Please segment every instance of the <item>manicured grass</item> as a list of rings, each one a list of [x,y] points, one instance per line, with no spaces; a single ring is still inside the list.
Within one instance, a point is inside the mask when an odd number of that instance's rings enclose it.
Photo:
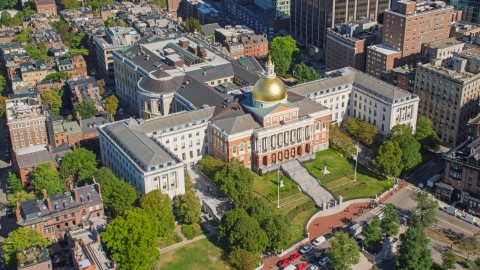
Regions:
[[[316,153],[316,158],[315,160],[304,163],[305,167],[328,188],[354,179],[354,167],[355,165],[353,160],[346,160],[331,150],[326,150]],[[359,198],[374,198],[375,195],[380,193],[388,187],[387,180],[376,174],[361,164],[358,164],[357,173],[357,182],[351,183],[332,190],[333,194],[337,197],[341,195],[344,201]],[[323,175],[322,171],[325,163],[330,174],[328,175]]]
[[[313,208],[305,211],[296,216],[290,224],[291,226],[291,233],[290,242],[288,245],[289,247],[298,241],[304,238],[305,238],[304,232],[304,228],[307,221],[310,216],[314,214],[319,209]]]
[[[222,259],[222,250],[219,244],[216,240],[216,237],[212,237],[196,241],[177,249],[167,252],[161,254],[159,263],[157,265],[160,269],[165,270],[191,269],[200,270],[208,270],[231,269]]]
[[[278,214],[284,215],[284,216],[288,214],[288,212],[289,212],[296,207],[309,201],[311,201],[311,199],[309,197],[308,199],[302,200],[291,204],[286,206],[279,209],[277,209]]]
[[[280,204],[283,204],[292,201],[296,199],[307,197],[303,192],[298,192],[300,193],[296,193],[296,194],[281,198],[280,199]],[[276,202],[271,202],[276,205],[278,203]],[[305,201],[307,200],[306,198]]]
[[[271,173],[263,176],[259,176],[259,175],[252,172],[255,176],[253,186],[253,192],[255,196],[262,197],[270,201],[276,200],[278,191],[278,177],[277,173]],[[286,176],[282,176],[283,184],[284,186],[280,188],[280,192],[291,191],[290,194],[285,196],[285,195],[280,194],[280,198],[287,197],[295,193],[299,192],[297,183],[296,184]]]

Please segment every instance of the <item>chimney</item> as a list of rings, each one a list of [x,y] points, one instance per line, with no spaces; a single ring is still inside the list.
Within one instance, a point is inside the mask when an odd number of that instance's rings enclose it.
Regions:
[[[79,197],[78,192],[75,188],[73,191],[73,195],[75,202],[78,202],[79,201]],[[71,185],[73,185],[72,183]]]
[[[96,185],[96,189],[99,195],[101,194],[101,188],[99,183],[94,184]]]
[[[18,200],[17,199],[16,204],[15,213],[16,221],[19,222],[20,220],[20,204]]]
[[[51,144],[48,144],[48,150],[51,154],[52,152],[52,148]]]
[[[47,208],[50,210],[52,210],[52,208],[50,198],[49,198],[45,189],[42,190],[44,199],[46,204],[47,204]]]
[[[95,228],[93,222],[90,222],[90,226],[89,229],[91,233],[92,231],[92,234],[95,230]]]
[[[97,232],[95,233],[96,237],[96,242],[99,244],[101,244],[101,238],[100,233]]]
[[[79,126],[82,127],[82,119],[78,111],[76,111],[76,117],[78,121]]]

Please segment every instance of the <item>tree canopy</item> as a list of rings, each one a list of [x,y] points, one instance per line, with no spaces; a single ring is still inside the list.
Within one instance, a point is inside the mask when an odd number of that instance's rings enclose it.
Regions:
[[[455,266],[456,262],[456,254],[451,251],[447,251],[442,254],[442,265],[445,270],[457,269],[456,268]]]
[[[249,216],[244,216],[239,218],[234,225],[228,236],[228,242],[231,247],[238,246],[252,253],[256,254],[260,254],[265,250],[268,245],[268,237],[264,230],[260,226],[257,220]]]
[[[33,31],[31,27],[27,27],[20,33],[15,36],[15,40],[18,42],[26,42],[30,41],[29,32]]]
[[[348,158],[349,157],[356,153],[356,146],[353,144],[351,139],[347,135],[340,131],[340,130],[337,125],[330,125],[329,134],[329,146],[335,151]]]
[[[439,147],[441,143],[441,140],[433,129],[432,127],[433,125],[431,119],[426,116],[420,116],[417,121],[416,128],[416,133],[415,131],[414,137],[422,146],[426,148],[434,151],[438,150]]]
[[[153,3],[160,8],[162,8],[162,9],[167,7],[166,2],[166,0],[153,0]]]
[[[190,17],[186,19],[185,24],[185,30],[189,33],[195,32],[202,33],[201,25],[199,21],[196,18]]]
[[[187,224],[191,224],[200,221],[201,209],[199,198],[190,190],[188,190],[182,195],[178,195],[174,198],[175,206],[177,212],[177,216],[183,223]]]
[[[150,192],[146,194],[140,198],[140,207],[145,210],[146,213],[152,217],[156,218],[158,220],[159,226],[157,230],[158,236],[163,237],[167,236],[174,230],[175,226],[175,218],[172,211],[172,202],[170,198],[167,194],[162,194],[161,190],[157,189]]]
[[[64,8],[65,9],[71,9],[80,8],[80,2],[76,0],[61,0],[60,3]]]
[[[105,232],[101,233],[102,241],[111,252],[113,258],[117,262],[120,269],[132,269],[147,270],[152,268],[160,258],[160,254],[156,244],[158,223],[156,219],[152,219],[145,210],[138,208],[134,208],[130,210],[126,210],[124,214],[114,219],[107,227]]]
[[[57,116],[59,115],[60,109],[62,105],[62,101],[60,96],[57,90],[53,89],[48,89],[50,90],[45,90],[41,93],[41,97],[42,103],[43,103],[49,108],[52,115]]]
[[[45,163],[39,164],[33,173],[33,178],[31,182],[35,189],[35,192],[38,198],[43,198],[43,190],[45,189],[48,194],[52,194],[59,193],[63,191],[64,187],[61,182],[57,171],[49,161]]]
[[[294,76],[297,80],[297,84],[300,84],[305,82],[317,80],[321,78],[320,74],[313,68],[306,65],[302,62],[302,63],[295,65],[294,69],[295,71]]]
[[[7,98],[3,96],[1,96],[0,99],[0,116],[1,118],[4,114],[6,110],[5,103]]]
[[[8,172],[8,176],[7,180],[9,187],[13,194],[14,193],[23,190],[23,186],[21,181],[17,176],[14,172],[13,174],[10,170],[10,172]]]
[[[96,115],[98,112],[97,108],[94,101],[84,99],[75,106],[77,110],[82,118],[83,119],[87,119],[92,117]]]
[[[374,244],[379,242],[382,236],[382,233],[379,227],[380,227],[380,220],[376,217],[374,217],[370,223],[366,227],[363,231],[363,235],[365,236],[364,243],[365,245],[370,247]]]
[[[369,147],[377,146],[380,141],[380,137],[381,135],[378,131],[377,126],[371,124],[366,121],[361,120],[354,117],[350,117],[344,122],[343,126],[349,135],[353,137],[356,140],[361,142]]]
[[[334,238],[330,240],[330,248],[327,252],[328,257],[330,262],[335,269],[346,270],[351,269],[351,266],[357,264],[360,259],[360,248],[353,238],[349,237],[349,235],[343,232],[336,232]]]
[[[80,182],[80,184],[86,183],[90,182],[90,180],[93,174],[97,169],[96,156],[93,152],[86,149],[82,147],[78,147],[72,152],[66,153],[62,161],[61,166],[64,166],[71,173],[75,176],[77,183]]]
[[[415,208],[413,209],[412,214],[413,212],[411,219],[413,224],[418,227],[423,228],[428,227],[437,221],[436,210],[439,206],[438,201],[431,197],[429,193],[425,191],[423,191],[414,194],[414,200],[417,204]]]
[[[283,36],[285,37],[278,36],[273,39],[269,46],[269,55],[274,63],[275,65],[275,71],[280,74],[282,74],[288,71],[292,62],[295,53],[300,52],[296,45],[296,41],[290,36]]]
[[[400,236],[400,244],[397,257],[397,263],[398,269],[403,270],[420,270],[431,269],[433,262],[430,249],[428,247],[429,240],[425,234],[422,230],[414,227],[409,227],[405,233]]]
[[[8,205],[12,207],[15,207],[17,201],[20,203],[25,201],[30,200],[35,198],[35,194],[32,192],[26,192],[25,190],[21,190],[19,191],[13,192],[7,196],[8,201]]]
[[[229,264],[239,270],[249,270],[253,269],[257,267],[260,261],[260,258],[256,255],[244,249],[237,247],[235,247],[232,252],[228,255],[228,260]]]
[[[118,107],[119,101],[116,96],[113,95],[108,97],[105,100],[105,110],[112,115],[115,115],[116,112]]]
[[[387,140],[397,142],[402,152],[402,163],[404,166],[403,171],[408,172],[416,166],[422,162],[420,151],[421,146],[419,142],[417,142],[411,133],[410,128],[403,124],[396,124],[391,130],[390,134],[387,135]]]
[[[385,209],[384,212],[384,217],[381,221],[381,227],[384,231],[387,236],[393,236],[398,234],[399,232],[399,219],[398,214],[392,204],[387,204]]]
[[[374,152],[373,157],[371,161],[372,168],[382,174],[386,176],[398,177],[402,171],[403,168],[402,157],[403,154],[397,142],[393,141],[384,141],[380,148]]]
[[[16,5],[18,1],[12,0],[0,0],[0,9],[3,10],[9,8],[10,8]],[[6,11],[4,11],[1,13],[5,12],[9,13]],[[3,13],[1,17],[3,18]],[[4,24],[3,21],[2,24]]]
[[[38,47],[35,43],[31,42],[28,42],[25,48],[27,55],[34,60],[43,60],[47,63],[51,62],[51,58],[48,54],[45,43],[42,42],[38,43]]]
[[[60,72],[56,72],[48,74],[45,78],[45,80],[50,80],[55,82],[59,82],[68,78],[69,77],[68,73],[63,71],[58,71]]]
[[[215,174],[214,181],[219,186],[222,191],[235,201],[237,200],[239,195],[252,191],[252,187],[254,178],[252,172],[243,165],[243,161],[239,161],[233,157],[229,162],[224,164],[223,168]]]
[[[214,179],[216,172],[220,171],[225,163],[211,155],[206,155],[208,156],[203,157],[199,162],[201,166],[201,171],[212,180]]]
[[[136,190],[131,184],[118,179],[111,170],[105,167],[103,167],[94,172],[95,181],[100,184],[102,193],[102,197],[103,201],[106,211],[114,217],[123,214],[127,210],[133,208],[133,206],[138,197],[138,194]]]
[[[17,267],[17,254],[22,253],[22,256],[24,250],[30,247],[39,245],[46,247],[48,244],[48,240],[42,237],[38,231],[34,230],[29,227],[20,227],[12,232],[11,231],[8,238],[4,239],[4,244],[2,248],[3,252],[3,257],[5,261],[6,265],[13,266]]]
[[[267,236],[269,241],[267,246],[273,250],[277,251],[281,251],[281,249],[286,248],[289,243],[290,233],[290,225],[288,221],[285,216],[279,215],[272,215],[265,218],[261,225],[262,228],[265,232]]]

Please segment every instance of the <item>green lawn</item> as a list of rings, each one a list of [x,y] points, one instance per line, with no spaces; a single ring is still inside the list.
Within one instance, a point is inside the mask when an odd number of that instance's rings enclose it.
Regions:
[[[212,238],[208,238],[193,242],[180,248],[160,254],[160,262],[157,265],[160,269],[165,270],[190,269],[201,270],[210,270],[231,269],[222,259],[222,250],[219,244],[216,240],[216,236]]]
[[[290,224],[291,226],[291,233],[290,242],[288,245],[288,247],[292,246],[295,243],[304,238],[305,238],[304,229],[307,221],[318,209],[314,208],[313,209],[307,210],[303,212],[296,216]]]
[[[328,188],[354,179],[354,167],[355,165],[353,160],[346,160],[331,150],[326,150],[316,153],[316,159],[305,163],[305,167],[316,177],[320,180],[323,185]],[[358,164],[357,175],[357,182],[352,183],[333,189],[332,191],[335,197],[343,196],[343,201],[360,198],[372,198],[387,188],[388,184],[384,178],[374,173],[361,164]],[[330,173],[329,175],[324,175],[321,171],[324,167],[325,162]]]
[[[255,176],[253,186],[253,192],[255,196],[263,197],[269,201],[276,204],[277,200],[278,188],[278,177],[277,173],[272,173],[262,176],[259,175],[252,172]],[[280,197],[281,199],[300,192],[297,184],[296,184],[286,176],[282,176],[283,183],[284,187],[280,188],[281,193]]]

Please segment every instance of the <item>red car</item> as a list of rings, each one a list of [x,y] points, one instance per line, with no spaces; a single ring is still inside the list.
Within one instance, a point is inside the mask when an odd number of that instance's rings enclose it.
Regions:
[[[290,264],[290,260],[287,258],[285,258],[277,262],[277,267],[282,268],[283,268],[289,265]]]
[[[307,263],[301,263],[297,265],[296,268],[298,270],[302,270],[306,268],[307,267]]]
[[[302,256],[298,253],[295,253],[293,254],[288,258],[290,262],[292,262],[300,258]]]

